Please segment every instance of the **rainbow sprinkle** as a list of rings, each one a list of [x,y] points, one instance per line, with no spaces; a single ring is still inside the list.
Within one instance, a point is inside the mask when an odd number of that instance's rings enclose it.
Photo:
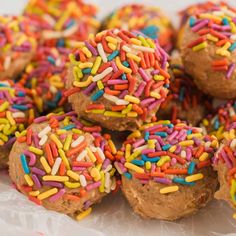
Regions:
[[[109,29],[116,28],[123,29],[128,31],[132,31],[136,30],[141,32],[149,37],[153,39],[158,39],[161,47],[168,52],[172,50],[174,46],[174,42],[173,38],[175,33],[170,21],[167,16],[166,17],[160,9],[161,8],[142,5],[134,4],[126,5],[115,11],[105,20],[103,27],[105,29]]]
[[[82,110],[77,106],[73,107],[81,116],[97,122],[106,127],[120,130],[123,129],[133,129],[138,126],[136,121],[143,123],[145,121],[150,121],[163,101],[166,97],[168,90],[170,76],[167,71],[168,64],[167,60],[168,56],[161,48],[159,44],[141,34],[137,35],[124,30],[119,30],[115,29],[101,32],[96,35],[94,39],[87,40],[82,47],[78,48],[73,54],[70,54],[71,70],[71,83],[68,82],[69,91],[77,88],[79,92],[72,92],[69,99],[72,104],[76,99],[83,100],[83,105],[87,111]],[[105,120],[114,121],[114,126],[107,125]],[[124,125],[119,125],[120,120]]]
[[[99,200],[106,194],[116,189],[115,169],[111,166],[117,152],[113,143],[108,134],[101,135],[101,127],[97,126],[88,126],[79,121],[74,112],[64,114],[59,115],[51,114],[35,119],[32,125],[21,133],[21,140],[15,143],[10,158],[11,162],[18,161],[24,173],[23,177],[18,175],[21,180],[15,179],[18,189],[30,197],[28,198],[36,203],[47,207],[49,203],[53,203],[62,198],[68,208],[67,213],[74,216],[80,221],[91,212],[91,205]],[[78,202],[76,210],[69,208],[70,204],[74,205],[76,201]],[[18,147],[25,145],[24,151]],[[100,197],[95,196],[99,193]]]

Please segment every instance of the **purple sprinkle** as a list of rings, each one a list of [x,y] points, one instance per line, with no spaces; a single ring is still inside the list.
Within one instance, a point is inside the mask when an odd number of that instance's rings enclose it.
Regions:
[[[40,189],[42,186],[38,178],[34,173],[32,176],[32,179],[38,189]]]
[[[30,160],[28,164],[30,166],[34,166],[36,162],[36,155],[33,153],[27,150],[23,150],[25,151],[23,152],[25,155],[30,157]]]
[[[87,95],[93,91],[96,87],[97,86],[96,82],[91,83],[85,90],[84,88],[83,92],[86,96]]]
[[[53,181],[42,181],[42,185],[45,186],[50,186],[59,188],[63,188],[64,187],[62,183],[57,182]]]
[[[142,81],[139,85],[137,89],[134,94],[136,97],[140,97],[143,92],[144,89],[146,85],[146,82],[144,81]]]
[[[44,176],[46,173],[46,172],[36,167],[34,167],[31,169],[32,173],[34,173],[38,175]]]
[[[123,90],[119,96],[120,99],[123,99],[125,96],[129,94],[128,90]]]
[[[88,185],[85,187],[87,191],[91,191],[93,189],[97,188],[101,185],[101,181],[99,181]]]
[[[165,178],[154,177],[153,180],[156,182],[166,184],[170,184],[173,182],[169,179]]]
[[[85,44],[86,46],[91,52],[94,56],[98,56],[98,53],[96,49],[87,41],[85,41]]]
[[[64,189],[65,188],[61,189],[58,191],[59,192],[49,198],[49,201],[52,202],[53,202],[57,200],[65,194],[66,190]]]
[[[226,76],[227,80],[228,78],[229,80],[232,75],[235,69],[236,65],[235,63],[231,63],[229,66],[229,68],[227,72]]]

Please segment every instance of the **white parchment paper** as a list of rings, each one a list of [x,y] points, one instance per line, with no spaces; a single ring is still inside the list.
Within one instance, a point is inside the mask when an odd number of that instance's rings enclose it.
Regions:
[[[236,235],[236,221],[232,217],[233,212],[226,203],[219,201],[212,201],[206,208],[201,210],[194,216],[174,222],[169,222],[153,220],[144,220],[135,215],[123,197],[121,193],[108,196],[98,205],[93,208],[92,214],[81,222],[77,222],[64,215],[49,211],[28,201],[28,199],[14,189],[11,185],[7,172],[0,172],[0,236],[52,236],[106,236],[104,235],[140,236],[144,235],[149,236],[205,236],[228,235],[226,236]],[[90,0],[90,2],[97,4],[100,9],[99,17],[100,19],[117,7],[125,3],[131,2],[151,4],[159,6],[172,18],[175,25],[177,24],[177,12],[189,4],[201,1],[191,0],[138,0],[134,1],[126,0]],[[0,14],[15,14],[20,13],[27,1],[25,0],[0,0]],[[235,0],[227,1],[230,2],[236,6]]]

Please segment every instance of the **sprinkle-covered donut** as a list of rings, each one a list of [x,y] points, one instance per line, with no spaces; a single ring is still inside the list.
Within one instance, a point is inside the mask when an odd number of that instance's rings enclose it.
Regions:
[[[160,105],[165,100],[168,90],[170,76],[167,71],[168,64],[167,60],[168,56],[160,46],[151,39],[141,34],[130,33],[129,31],[115,29],[101,32],[96,35],[94,39],[90,39],[86,41],[70,55],[70,74],[67,83],[69,100],[74,110],[82,117],[98,123],[103,126],[109,129],[122,131],[123,130],[133,130],[143,124],[143,122],[150,122],[154,116]]]
[[[88,215],[91,211],[91,206],[96,203],[100,202],[102,198],[116,188],[115,170],[112,165],[114,159],[117,151],[115,146],[108,134],[101,135],[101,127],[97,126],[89,126],[78,120],[74,112],[58,115],[51,114],[42,117],[36,118],[31,126],[27,129],[21,132],[20,137],[15,143],[10,154],[9,160],[9,173],[18,190],[27,195],[30,200],[48,209],[57,211],[75,217],[78,221]]]
[[[167,120],[145,125],[131,134],[124,143],[122,148],[117,154],[117,161],[114,163],[117,170],[122,176],[122,191],[135,212],[143,217],[168,220],[174,220],[194,213],[199,209],[203,207],[213,198],[217,185],[217,177],[211,166],[211,160],[218,145],[218,140],[213,136],[204,136],[200,128],[192,127],[182,123],[174,124]]]

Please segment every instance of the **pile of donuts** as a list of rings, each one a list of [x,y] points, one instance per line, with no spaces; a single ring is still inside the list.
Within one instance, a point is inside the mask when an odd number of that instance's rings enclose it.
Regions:
[[[7,168],[14,187],[34,203],[81,220],[91,213],[93,205],[100,202],[106,195],[121,191],[135,212],[142,217],[168,220],[172,221],[195,213],[213,199],[223,199],[236,209],[236,99],[236,37],[236,6],[231,6],[226,3],[214,3],[208,2],[192,5],[180,12],[181,23],[178,29],[174,29],[169,18],[157,7],[134,4],[124,6],[116,10],[100,22],[96,19],[97,7],[79,0],[30,0],[20,16],[0,15],[0,164],[2,169]]]

